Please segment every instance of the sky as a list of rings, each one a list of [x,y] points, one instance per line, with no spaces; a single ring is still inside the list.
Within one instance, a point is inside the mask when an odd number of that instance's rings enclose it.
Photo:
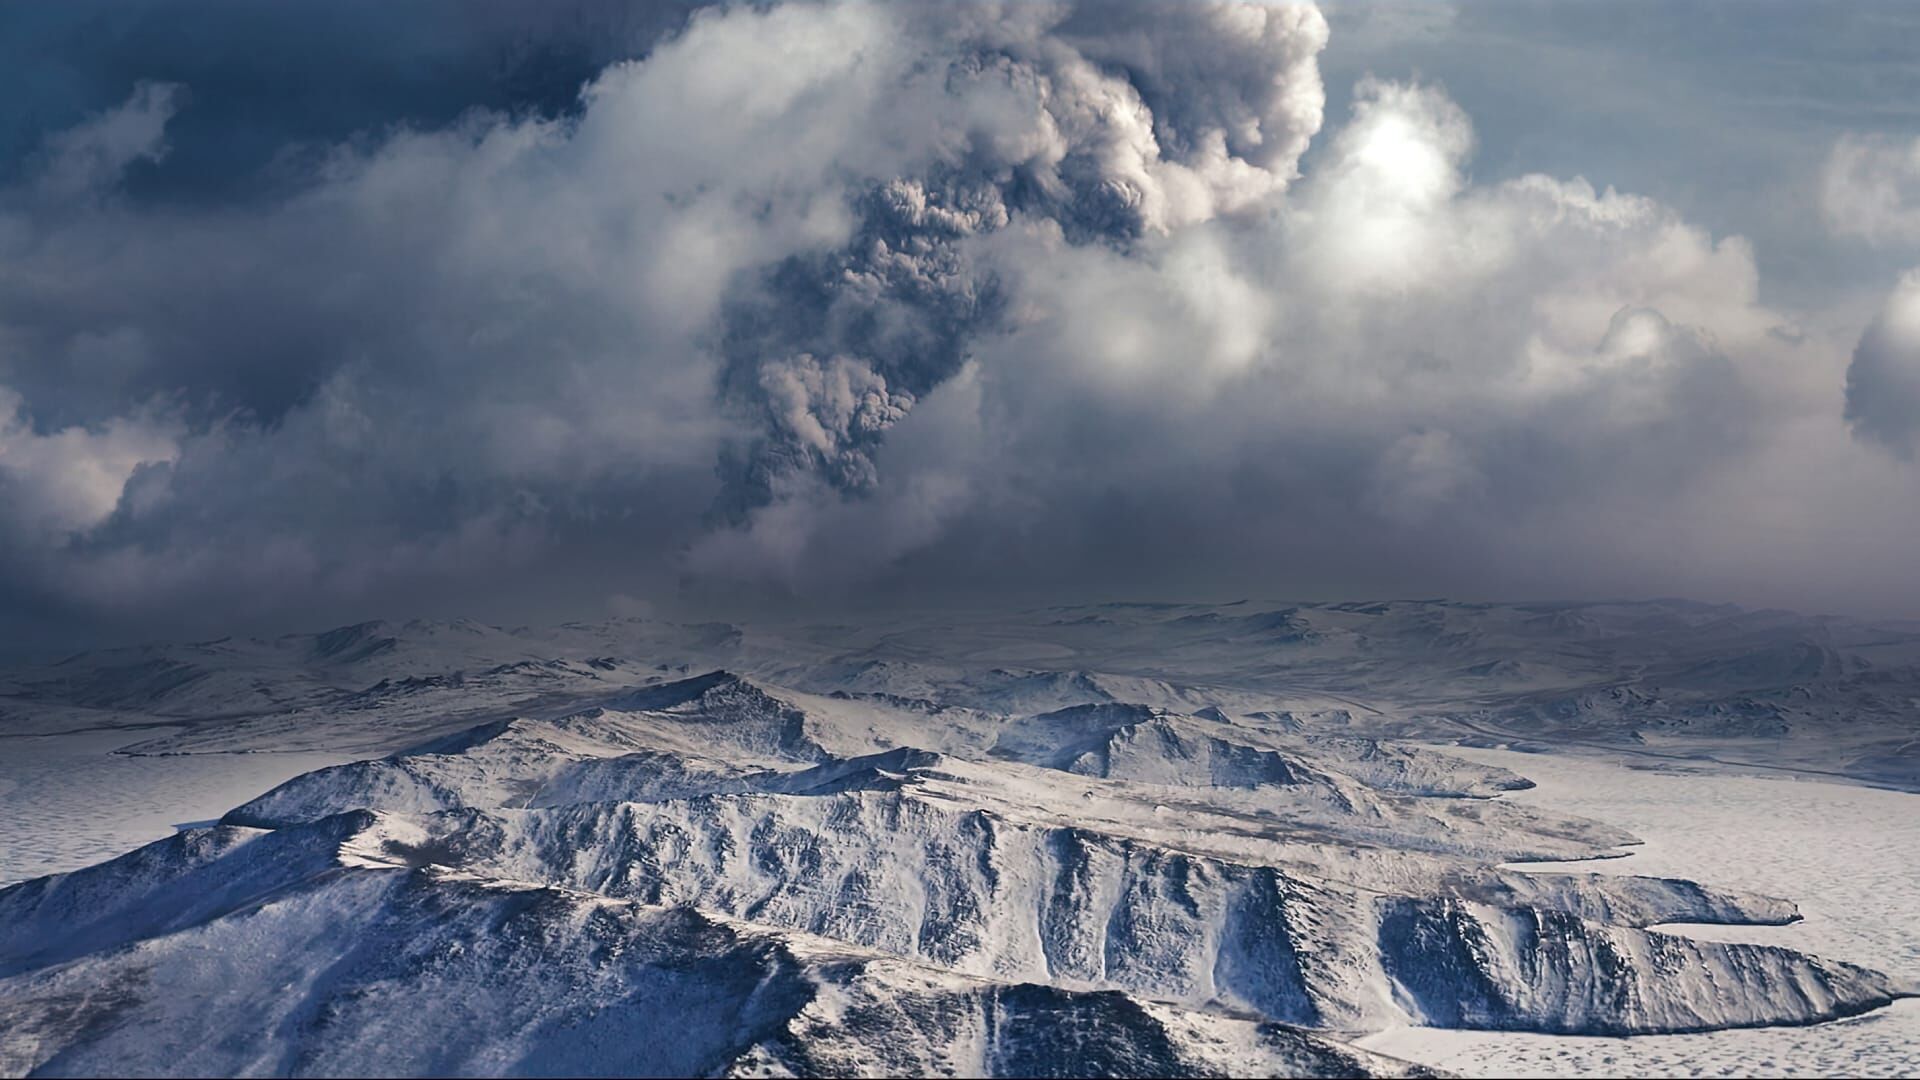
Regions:
[[[1176,597],[1689,598],[1875,616],[1920,615],[1920,9],[1894,4],[1527,2],[1294,4],[686,2],[21,0],[0,8],[0,649],[320,627],[361,618],[462,615],[509,622],[620,614],[799,612]]]

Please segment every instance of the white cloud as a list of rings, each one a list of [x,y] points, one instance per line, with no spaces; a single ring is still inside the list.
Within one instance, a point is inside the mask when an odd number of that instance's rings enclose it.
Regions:
[[[1435,89],[1371,82],[1313,170],[1258,221],[1195,222],[1122,250],[1071,246],[1046,227],[1014,229],[973,246],[1020,300],[1016,326],[979,344],[978,404],[962,426],[975,448],[964,463],[896,452],[933,423],[924,406],[899,422],[875,454],[875,492],[851,504],[813,494],[776,506],[785,555],[775,575],[804,588],[852,544],[920,572],[959,556],[941,545],[986,544],[979,558],[1004,568],[1045,567],[1025,583],[1158,580],[1181,571],[1162,560],[1189,558],[1232,581],[1316,579],[1377,582],[1410,567],[1447,589],[1684,590],[1689,579],[1764,593],[1768,577],[1796,572],[1798,588],[1844,590],[1860,570],[1824,572],[1817,556],[1786,542],[1771,498],[1730,505],[1715,489],[1752,490],[1783,456],[1818,455],[1826,504],[1846,477],[1874,474],[1874,500],[1900,484],[1830,437],[1845,346],[1760,303],[1754,252],[1739,237],[1715,238],[1654,201],[1542,176],[1478,187],[1465,176],[1473,136],[1465,117]],[[920,478],[950,479],[937,530],[895,534],[872,506],[906,500]],[[1838,519],[1798,523],[1796,533],[1841,539]],[[1904,557],[1891,539],[1868,560],[1890,574]],[[1884,517],[1884,502],[1857,511]]]
[[[135,471],[146,465],[171,462],[178,456],[180,432],[176,425],[150,413],[119,417],[92,427],[74,425],[42,433],[24,412],[25,402],[18,393],[0,386],[0,515],[17,540],[60,545],[104,522],[122,502]]]
[[[1837,234],[1858,238],[1877,245],[1908,245],[1920,243],[1920,138],[1909,140],[1890,137],[1849,134],[1838,139],[1830,151],[1821,176],[1821,208],[1827,224]]]

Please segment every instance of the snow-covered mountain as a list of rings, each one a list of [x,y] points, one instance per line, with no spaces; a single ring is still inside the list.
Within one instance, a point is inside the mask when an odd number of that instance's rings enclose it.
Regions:
[[[1403,1024],[1621,1035],[1816,1022],[1869,1010],[1920,990],[1907,978],[1770,946],[1698,940],[1650,929],[1664,923],[1784,923],[1798,917],[1791,902],[1664,878],[1524,873],[1505,864],[1618,855],[1631,835],[1505,800],[1526,778],[1447,755],[1433,741],[1563,742],[1911,784],[1920,632],[1691,604],[1469,605],[1435,602],[1323,605],[1122,605],[868,626],[688,626],[642,619],[512,631],[469,623],[364,624],[314,635],[100,652],[0,677],[0,745],[26,747],[57,732],[122,731],[132,756],[328,751],[343,757],[118,859],[0,889],[0,1073],[842,1073],[1403,1075],[1412,1067],[1348,1046],[1353,1033]]]

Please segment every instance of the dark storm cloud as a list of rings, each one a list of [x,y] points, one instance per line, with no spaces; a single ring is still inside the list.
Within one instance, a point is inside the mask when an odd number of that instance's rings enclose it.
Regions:
[[[701,5],[694,2],[447,0],[397,5],[374,0],[162,3],[151,0],[31,0],[0,6],[0,69],[7,70],[10,91],[0,103],[0,183],[29,184],[49,166],[50,145],[103,114],[165,115],[165,153],[129,160],[113,187],[118,198],[161,215],[199,208],[179,257],[214,280],[174,280],[170,296],[122,296],[107,288],[8,292],[15,333],[39,332],[61,341],[127,320],[126,306],[150,300],[172,312],[181,327],[156,329],[143,344],[156,355],[135,358],[106,340],[24,390],[37,414],[56,424],[86,417],[87,409],[69,400],[84,387],[103,386],[130,397],[188,387],[198,395],[218,395],[208,408],[246,407],[271,420],[311,391],[342,355],[349,321],[323,303],[298,310],[263,306],[246,293],[247,281],[286,244],[313,242],[269,232],[247,242],[225,237],[215,257],[201,240],[220,209],[272,202],[306,190],[342,144],[372,146],[398,127],[441,128],[476,109],[559,116],[577,107],[579,89],[612,61],[639,55]],[[166,109],[143,108],[128,93],[139,86],[164,88]],[[20,350],[46,351],[44,341],[21,343]],[[27,320],[16,309],[27,304],[38,310]],[[170,274],[152,276],[162,292]]]
[[[398,124],[439,127],[473,107],[558,112],[573,107],[579,87],[612,61],[639,55],[701,5],[694,0],[657,0],[642,4],[597,0],[557,0],[542,5],[498,0],[428,0],[400,5],[374,0],[203,0],[190,4],[144,0],[27,0],[0,6],[0,63],[9,73],[10,94],[0,105],[0,166],[12,181],[46,137],[120,103],[137,81],[193,86],[198,101],[172,125],[168,166],[134,171],[126,186],[140,196],[189,200],[230,199],[301,178],[268,166],[294,148],[333,143]]]
[[[1850,341],[1762,303],[1752,246],[1701,230],[1661,203],[1540,174],[1475,184],[1473,121],[1437,87],[1366,79],[1327,130],[1318,63],[1328,31],[1311,6],[1094,4],[919,5],[795,3],[714,8],[492,5],[293,14],[211,5],[192,14],[251,60],[200,48],[139,6],[44,20],[35,101],[8,114],[9,131],[31,131],[0,197],[0,596],[15,625],[169,632],[458,608],[503,618],[607,601],[881,603],[1125,592],[1695,592],[1814,604],[1858,602],[1905,558],[1883,538],[1912,523],[1913,473],[1849,439],[1838,402]],[[358,91],[302,104],[270,59]],[[70,37],[85,25],[113,28],[96,47]],[[379,37],[359,53],[335,37]]]

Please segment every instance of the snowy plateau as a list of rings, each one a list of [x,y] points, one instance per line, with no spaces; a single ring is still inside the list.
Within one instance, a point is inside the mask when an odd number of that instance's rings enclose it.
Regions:
[[[0,673],[0,1075],[1277,1075],[1910,1073],[1920,1061],[1920,796],[1920,627],[1691,603],[1499,604],[1411,601],[1331,604],[1119,604],[1006,614],[740,625],[625,619],[513,630],[469,622],[368,623],[312,634],[106,650]]]

